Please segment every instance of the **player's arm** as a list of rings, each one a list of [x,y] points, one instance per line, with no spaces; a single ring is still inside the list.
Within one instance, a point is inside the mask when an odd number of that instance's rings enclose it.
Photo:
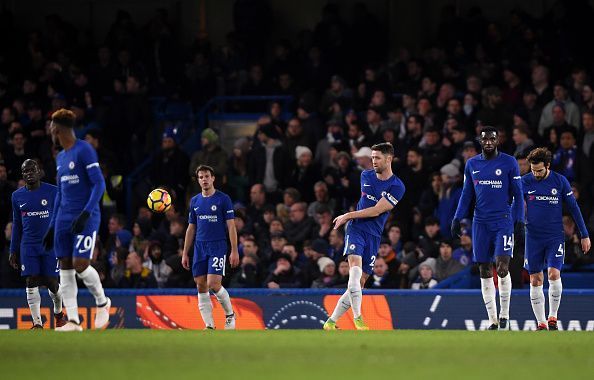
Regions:
[[[453,220],[452,219],[451,233],[453,238],[460,235],[460,220],[467,216],[470,208],[471,203],[475,195],[475,192],[472,180],[471,173],[471,169],[468,161],[465,166],[463,187],[462,191]]]
[[[58,212],[61,202],[61,182],[58,177],[57,182],[57,186],[55,198],[48,229],[44,236],[43,241],[43,245],[46,251],[50,251],[53,247],[55,223]]]
[[[580,234],[582,251],[586,253],[590,250],[591,246],[591,242],[589,236],[589,234],[582,215],[568,180],[563,176],[563,190],[562,199],[566,204],[575,222],[578,227]]]
[[[11,200],[12,204],[13,222],[12,227],[10,247],[9,254],[9,260],[10,264],[13,268],[18,269],[17,258],[17,253],[19,252],[22,235],[22,219],[19,206],[14,198],[14,193]]]
[[[513,198],[512,205],[512,216],[515,223],[524,223],[525,218],[524,211],[525,213],[523,193],[522,178],[520,174],[518,162],[514,160],[512,164],[512,169],[509,174],[510,186],[512,193]]]
[[[237,231],[234,219],[229,219],[226,221],[228,232],[229,238],[231,246],[231,250],[229,260],[230,258],[230,263],[233,268],[237,267],[239,264],[239,258],[237,236]]]
[[[334,229],[338,229],[340,226],[353,219],[370,218],[376,217],[393,209],[397,204],[404,194],[405,190],[403,186],[402,188],[393,185],[387,193],[372,207],[346,213],[346,214],[341,215],[334,219]]]
[[[95,151],[90,147],[88,151],[83,151],[83,163],[87,172],[88,177],[92,185],[91,193],[87,202],[83,210],[76,220],[73,223],[72,228],[72,232],[77,234],[83,231],[93,209],[96,207],[104,193],[106,188],[104,178],[99,165],[97,156]]]
[[[184,245],[182,253],[182,265],[186,270],[190,270],[189,261],[189,255],[190,251],[193,247],[196,233],[197,217],[195,212],[193,208],[192,202],[190,202],[190,206],[188,218],[188,225],[184,241]]]

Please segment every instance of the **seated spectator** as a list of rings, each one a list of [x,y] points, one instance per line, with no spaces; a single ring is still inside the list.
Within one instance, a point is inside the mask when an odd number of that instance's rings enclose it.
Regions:
[[[327,257],[321,257],[317,262],[320,272],[320,276],[312,282],[311,288],[330,288],[334,287],[335,281],[337,278],[336,269],[336,265],[333,260]]]
[[[245,254],[242,258],[240,268],[232,275],[229,283],[229,287],[234,288],[257,288],[261,286],[259,264],[259,260],[256,255],[249,253],[251,254]]]
[[[172,271],[172,270],[167,264],[164,259],[160,241],[152,241],[149,246],[146,247],[146,253],[147,259],[144,263],[143,266],[149,269],[153,274],[157,282],[158,288],[163,288],[167,282],[168,278]]]
[[[297,146],[295,152],[296,164],[289,176],[288,185],[294,187],[299,190],[302,200],[306,202],[312,202],[315,200],[314,191],[314,184],[321,179],[321,172],[318,165],[313,162],[313,155],[311,150],[305,146]]]
[[[316,211],[316,217],[317,225],[319,226],[316,237],[328,241],[330,234],[333,229],[333,216],[329,208],[324,205],[320,205]]]
[[[343,255],[344,249],[344,230],[340,229],[331,229],[329,236],[329,240],[330,248],[328,256],[332,258],[337,264],[345,260],[345,256]]]
[[[118,283],[119,288],[133,288],[137,289],[142,288],[157,288],[157,282],[151,270],[142,266],[142,260],[140,255],[136,252],[130,252],[126,259],[126,269],[123,276]]]
[[[560,145],[556,152],[554,152],[551,164],[551,169],[566,177],[569,182],[571,182],[575,180],[577,176],[577,164],[578,150],[576,144],[576,139],[575,132],[570,129],[565,129],[560,131]]]
[[[472,243],[471,232],[469,226],[466,226],[461,229],[460,245],[452,254],[452,258],[457,261],[464,266],[470,265],[473,261]]]
[[[289,241],[296,244],[299,249],[305,240],[310,239],[314,233],[316,224],[313,219],[307,216],[306,213],[307,204],[304,202],[299,202],[291,205],[289,220],[285,225],[285,233]]]
[[[302,270],[303,281],[305,286],[309,286],[313,281],[315,279],[319,277],[320,273],[319,266],[318,262],[320,258],[327,256],[329,249],[329,244],[325,240],[321,239],[315,239],[310,243],[312,244],[304,243],[304,249],[303,247],[304,255],[308,261],[303,265]]]
[[[319,206],[324,206],[329,209],[331,215],[334,215],[336,208],[336,200],[330,197],[328,188],[327,184],[323,181],[317,181],[314,186],[314,192],[315,200],[309,204],[307,214],[311,217],[315,217],[316,212],[317,214]]]
[[[459,262],[453,259],[452,255],[453,249],[452,242],[449,240],[445,240],[441,242],[439,250],[440,254],[436,262],[435,278],[439,281],[442,281],[447,278],[457,273],[463,269],[463,265]]]
[[[435,259],[429,258],[419,265],[419,274],[415,281],[411,285],[411,289],[416,290],[433,288],[439,282],[433,277],[435,263]]]
[[[172,270],[168,277],[166,284],[166,287],[171,288],[195,288],[195,282],[192,276],[192,272],[184,268],[181,263],[182,253],[182,248],[180,248],[175,255],[166,258],[166,263]],[[192,255],[190,255],[190,260],[192,260]],[[191,261],[190,264],[191,267]]]
[[[134,223],[132,231],[133,236],[131,243],[131,249],[137,252],[144,252],[147,247],[149,243],[149,239],[152,232],[152,228],[150,219],[137,219]]]
[[[300,201],[301,199],[301,195],[298,190],[292,187],[288,187],[290,188],[285,189],[283,193],[283,199],[282,203],[277,204],[276,209],[277,215],[280,220],[284,223],[288,222],[289,218],[290,209],[292,205]]]
[[[385,261],[382,257],[377,257],[374,267],[372,275],[368,279],[365,285],[367,288],[376,289],[391,289],[398,288],[399,284],[398,282],[390,271]]]
[[[418,244],[426,256],[436,258],[438,255],[440,242],[442,239],[440,232],[440,227],[439,220],[432,216],[430,216],[425,219],[425,225],[424,230],[422,234],[418,239]]]
[[[387,266],[389,271],[394,275],[396,274],[399,267],[400,267],[400,263],[397,258],[396,254],[392,248],[390,240],[387,238],[381,238],[378,254],[378,258],[381,257],[384,261]]]
[[[520,155],[529,153],[534,146],[534,142],[529,136],[529,130],[527,126],[523,126],[515,126],[513,130],[512,138],[515,145],[515,149],[512,156],[516,157]]]
[[[265,287],[270,289],[289,288],[298,288],[302,286],[299,270],[292,265],[291,258],[287,255],[281,255],[277,260],[274,270],[270,273],[264,282]]]
[[[346,288],[348,284],[349,272],[350,268],[348,262],[346,261],[341,261],[338,265],[337,278],[335,279],[334,288]]]

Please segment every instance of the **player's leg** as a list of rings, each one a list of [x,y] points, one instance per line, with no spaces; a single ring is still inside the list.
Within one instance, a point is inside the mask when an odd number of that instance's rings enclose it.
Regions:
[[[42,257],[41,268],[41,283],[47,287],[49,295],[53,302],[54,326],[58,329],[66,325],[67,321],[62,311],[62,295],[58,279],[59,273],[59,263],[53,251],[48,253],[43,251],[43,247],[39,247],[40,251],[40,256]]]
[[[27,301],[31,312],[32,322],[33,324],[32,329],[43,329],[43,324],[40,308],[41,302],[41,297],[39,291],[40,279],[40,275],[32,275],[26,277],[26,287]]]
[[[557,321],[557,315],[560,304],[562,292],[562,283],[560,273],[564,261],[565,249],[564,242],[560,240],[548,245],[547,258],[548,271],[549,289],[549,313],[548,324],[549,330],[558,330]]]
[[[70,232],[70,224],[57,221],[56,226],[54,240],[54,252],[59,261],[60,271],[60,285],[63,302],[69,323],[57,331],[81,331],[77,300],[78,287],[76,279],[76,272],[73,265],[72,254],[73,240],[73,236]]]
[[[485,307],[491,324],[489,329],[494,330],[498,328],[498,323],[496,303],[496,291],[493,279],[492,266],[492,258],[493,248],[491,235],[487,227],[477,222],[472,224],[473,248],[473,258],[475,262],[479,263],[479,273],[481,281],[481,291]]]
[[[537,321],[537,331],[545,330],[547,329],[545,313],[545,298],[543,288],[543,271],[545,260],[545,252],[543,244],[539,239],[533,238],[527,233],[525,243],[525,269],[530,273],[530,299],[532,308]]]
[[[100,221],[99,217],[92,217],[87,223],[84,230],[79,234],[73,237],[73,245],[72,249],[73,255],[73,266],[78,276],[83,282],[95,299],[97,309],[96,310],[94,325],[94,329],[102,329],[108,327],[110,315],[111,301],[105,294],[99,275],[95,268],[90,265],[90,260],[92,256],[95,245],[97,233]]]
[[[327,323],[334,324],[346,313],[351,306],[349,294],[348,289],[340,297],[336,306]],[[367,273],[363,273],[361,280],[361,287],[363,288],[369,276]],[[333,328],[327,328],[330,329],[335,329]]]
[[[215,327],[213,316],[213,307],[211,302],[210,295],[208,289],[207,278],[206,274],[195,276],[194,279],[197,286],[198,294],[198,307],[202,318],[205,325],[205,329],[214,329]],[[195,266],[204,267],[199,263],[193,263],[193,272]]]
[[[225,322],[225,328],[230,330],[235,329],[235,316],[229,294],[226,289],[222,285],[222,279],[225,272],[227,245],[226,241],[214,242],[209,244],[214,252],[218,253],[216,257],[212,257],[212,263],[210,259],[207,278],[207,285],[210,290],[212,290],[223,309],[226,317]]]
[[[500,306],[499,325],[499,330],[509,330],[509,312],[512,286],[511,277],[509,273],[509,265],[513,255],[514,241],[514,228],[511,222],[506,221],[497,226],[496,237],[494,243],[494,253],[496,260],[496,269],[498,277]]]

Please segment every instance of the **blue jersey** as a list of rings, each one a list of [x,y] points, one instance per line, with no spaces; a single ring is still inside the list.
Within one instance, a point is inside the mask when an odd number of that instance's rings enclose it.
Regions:
[[[57,173],[58,193],[56,199],[56,208],[55,219],[60,220],[72,220],[80,215],[81,211],[86,211],[93,215],[100,215],[99,202],[105,190],[105,182],[98,161],[97,155],[93,147],[85,141],[77,139],[74,145],[67,150],[63,150],[58,154],[56,159],[57,165]]]
[[[54,210],[54,203],[57,191],[57,187],[53,185],[42,182],[40,187],[34,190],[28,190],[26,186],[20,188],[12,194],[13,222],[13,226],[11,238],[10,252],[19,252],[21,246],[30,245],[41,245],[44,234],[47,230]]]
[[[522,184],[517,161],[511,156],[501,152],[495,157],[488,160],[484,158],[482,154],[470,158],[465,165],[464,183],[461,197],[454,217],[459,220],[467,216],[473,199],[475,200],[474,218],[475,222],[489,223],[496,222],[506,219],[516,221],[524,221],[524,210],[522,198]]]
[[[395,175],[386,180],[379,180],[375,172],[372,168],[371,170],[366,170],[361,173],[361,197],[357,205],[357,211],[375,206],[381,198],[385,198],[388,202],[394,206],[401,200],[405,192],[405,187],[401,180]],[[383,229],[389,212],[384,213],[372,218],[359,218],[351,221],[351,226],[360,230],[379,237],[382,236]]]
[[[575,222],[579,229],[582,238],[588,237],[588,232],[570,185],[567,179],[558,173],[551,171],[549,176],[542,180],[537,180],[532,173],[527,174],[522,177],[524,199],[526,202],[526,223],[527,233],[533,237],[542,238],[563,238],[563,227],[562,223],[563,201],[567,205]]]
[[[215,241],[220,240],[226,240],[227,236],[226,220],[234,219],[234,213],[232,201],[228,195],[220,191],[216,190],[212,196],[205,197],[200,193],[191,198],[188,223],[196,225],[196,231],[195,242]]]

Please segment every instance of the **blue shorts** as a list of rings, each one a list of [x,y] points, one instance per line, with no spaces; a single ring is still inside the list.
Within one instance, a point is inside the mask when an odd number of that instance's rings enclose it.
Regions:
[[[228,248],[227,241],[225,240],[219,240],[217,241],[195,242],[195,246],[192,267],[192,271],[193,277],[197,277],[211,274],[224,276],[225,272],[226,256]]]
[[[59,275],[59,264],[53,250],[47,252],[42,245],[22,245],[20,251],[21,272],[21,276],[25,277],[30,276],[50,276],[54,277]]]
[[[473,222],[472,227],[473,255],[474,262],[481,263],[488,263],[493,262],[495,256],[513,256],[514,238],[514,227],[511,220],[503,220],[493,223],[489,223]]]
[[[100,222],[100,215],[90,217],[83,231],[79,234],[75,235],[71,231],[73,220],[57,220],[55,230],[54,245],[55,253],[58,258],[69,257],[78,257],[87,259],[91,259],[93,252]]]
[[[346,226],[345,233],[345,246],[343,255],[357,255],[362,257],[362,271],[368,274],[372,274],[381,239],[381,237],[376,236],[352,227],[350,223]]]
[[[531,274],[540,273],[546,268],[554,268],[561,270],[564,260],[565,250],[564,239],[563,237],[559,237],[551,239],[532,237],[528,234],[526,234],[525,245],[525,253],[524,268]]]

